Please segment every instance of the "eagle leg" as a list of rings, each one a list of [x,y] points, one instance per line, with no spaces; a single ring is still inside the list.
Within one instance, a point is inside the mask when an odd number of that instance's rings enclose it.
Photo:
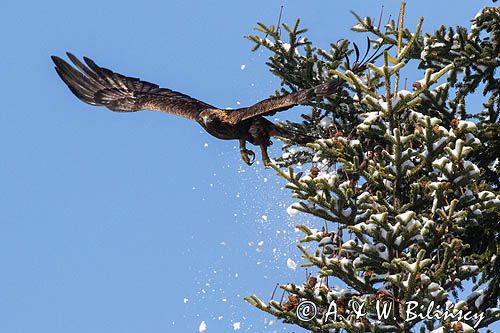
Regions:
[[[268,168],[270,167],[272,163],[267,151],[267,148],[268,146],[264,144],[261,144],[260,147],[261,149],[262,159],[265,167]]]
[[[239,140],[240,144],[240,152],[242,159],[247,165],[251,165],[254,163],[255,157],[255,153],[251,150],[246,149],[246,142],[243,138]]]

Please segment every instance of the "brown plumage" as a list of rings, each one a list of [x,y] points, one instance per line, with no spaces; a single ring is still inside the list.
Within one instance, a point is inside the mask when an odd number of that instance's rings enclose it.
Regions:
[[[66,53],[73,66],[57,56],[52,56],[57,73],[76,97],[86,103],[97,106],[104,106],[115,112],[134,112],[142,110],[153,110],[177,115],[196,121],[210,134],[220,139],[229,140],[238,139],[240,143],[240,152],[245,163],[251,164],[255,154],[250,150],[246,149],[246,142],[260,146],[264,163],[267,167],[270,162],[267,152],[271,137],[286,138],[298,144],[304,144],[314,140],[309,136],[291,132],[270,122],[264,116],[288,109],[296,105],[304,103],[312,98],[333,94],[344,82],[340,80],[333,80],[315,87],[298,91],[287,95],[265,99],[251,106],[233,110],[227,110],[221,109],[178,92],[132,77],[127,77],[97,65],[89,58],[84,57],[82,62],[70,53]]]

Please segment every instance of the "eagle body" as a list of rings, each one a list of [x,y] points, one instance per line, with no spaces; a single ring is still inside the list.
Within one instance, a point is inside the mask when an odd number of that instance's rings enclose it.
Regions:
[[[95,64],[91,59],[84,57],[83,62],[70,53],[66,53],[73,65],[56,56],[52,56],[56,72],[75,96],[85,103],[96,106],[103,106],[115,112],[134,112],[142,110],[152,110],[181,116],[197,122],[210,134],[217,138],[225,140],[239,140],[242,159],[246,164],[252,164],[250,157],[255,157],[254,153],[246,148],[246,143],[260,146],[264,163],[267,167],[271,163],[266,149],[271,145],[271,137],[285,138],[299,144],[303,144],[313,141],[312,137],[302,134],[289,131],[269,121],[264,117],[304,103],[315,97],[321,97],[335,93],[343,83],[339,78],[314,87],[297,91],[286,95],[268,98],[248,107],[231,110],[226,110],[218,108],[179,92],[165,88],[161,88],[155,84],[132,77],[127,77]]]
[[[256,117],[233,124],[231,122],[231,117],[230,113],[236,111],[230,110],[208,109],[200,112],[200,124],[208,133],[217,138],[224,140],[229,140],[242,139],[254,145],[262,145],[260,144],[270,145],[269,141],[271,136],[279,132],[278,127],[264,117]]]
[[[230,124],[230,116],[228,110],[214,109],[206,109],[200,113],[200,117],[199,122],[202,127],[210,134],[215,137],[224,140],[231,140],[238,139],[244,137],[247,132],[250,125],[251,121],[244,121],[234,125]]]

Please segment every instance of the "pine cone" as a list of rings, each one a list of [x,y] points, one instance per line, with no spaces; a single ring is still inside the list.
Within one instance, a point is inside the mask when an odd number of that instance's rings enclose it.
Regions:
[[[463,324],[461,322],[457,322],[452,325],[452,327],[453,331],[458,332],[463,332]]]
[[[317,283],[317,278],[312,276],[310,277],[309,278],[307,282],[307,287],[311,288],[311,289],[315,287]]]
[[[320,170],[317,166],[313,166],[310,170],[309,175],[312,179],[315,179],[319,174]]]

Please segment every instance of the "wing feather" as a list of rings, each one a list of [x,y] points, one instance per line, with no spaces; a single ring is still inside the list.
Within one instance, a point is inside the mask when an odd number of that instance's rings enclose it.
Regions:
[[[311,88],[305,89],[282,96],[272,97],[261,101],[249,107],[239,109],[235,110],[229,114],[230,122],[234,124],[245,120],[259,116],[263,116],[286,110],[298,105],[306,102],[315,97],[320,97],[329,95],[335,92],[344,82],[343,80],[335,79]]]
[[[206,109],[215,107],[181,93],[165,88],[161,88],[155,84],[132,77],[128,77],[99,66],[91,59],[84,57],[82,62],[70,52],[66,54],[75,67],[57,56],[52,56],[57,73],[75,96],[86,103],[98,106],[104,106],[113,111],[120,112],[133,112],[141,110],[153,110],[178,115],[196,121],[200,112]]]

